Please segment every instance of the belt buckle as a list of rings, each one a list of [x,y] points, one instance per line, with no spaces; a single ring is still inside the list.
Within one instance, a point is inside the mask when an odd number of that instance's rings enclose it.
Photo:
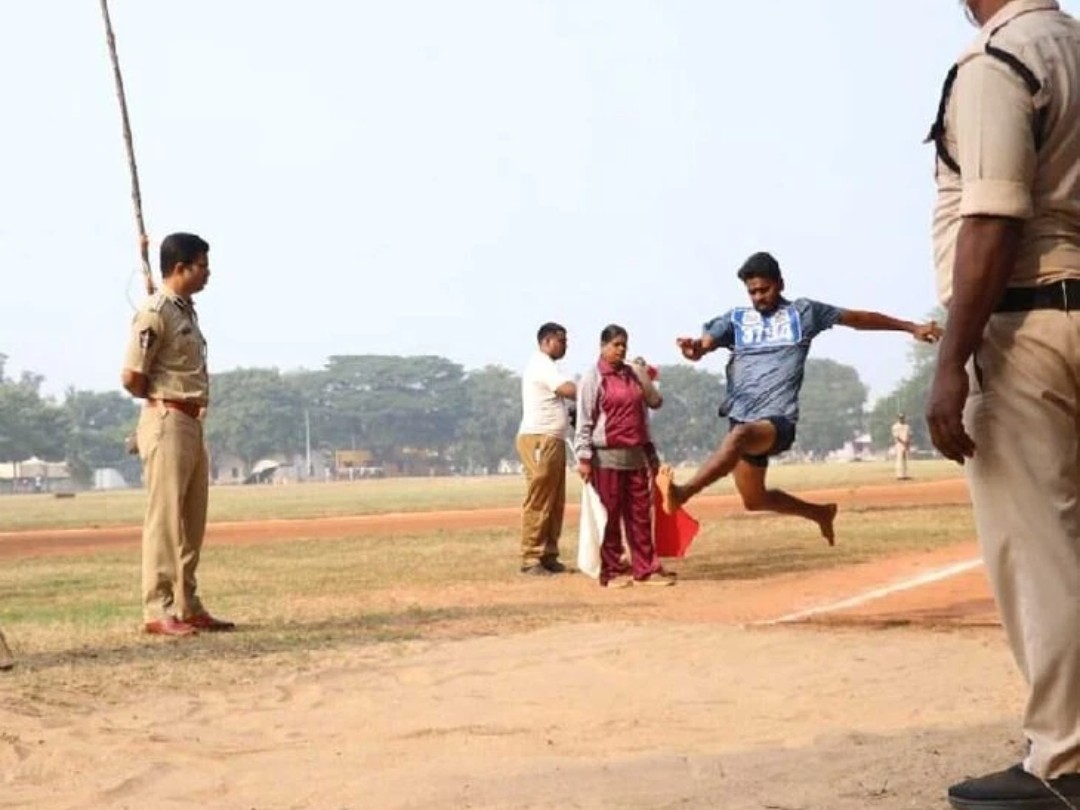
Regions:
[[[1063,308],[1065,312],[1070,312],[1070,305],[1068,287],[1068,279],[1062,279],[1060,283],[1062,291]]]

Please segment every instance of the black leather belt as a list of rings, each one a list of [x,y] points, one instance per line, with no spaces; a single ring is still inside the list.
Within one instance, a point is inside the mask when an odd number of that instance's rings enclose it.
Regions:
[[[1015,312],[1025,312],[1035,310],[1060,310],[1065,311],[1080,310],[1080,279],[1067,279],[1062,281],[1034,287],[1020,287],[1008,288],[994,310],[998,313]]]

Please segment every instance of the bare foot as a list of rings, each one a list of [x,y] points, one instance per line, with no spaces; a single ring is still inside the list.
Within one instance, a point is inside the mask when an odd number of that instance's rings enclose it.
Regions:
[[[830,547],[835,545],[835,539],[834,522],[838,509],[838,505],[834,503],[821,506],[819,512],[821,516],[817,520],[822,535],[827,541]]]
[[[672,466],[664,464],[660,467],[656,476],[656,485],[660,491],[663,509],[665,513],[672,514],[681,506],[683,501],[679,489],[674,482],[674,472]]]

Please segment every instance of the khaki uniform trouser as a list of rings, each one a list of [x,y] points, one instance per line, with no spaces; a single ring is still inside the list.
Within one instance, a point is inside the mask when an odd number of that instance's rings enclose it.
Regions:
[[[993,315],[970,367],[971,392],[964,419],[976,446],[975,455],[965,466],[971,490],[981,550],[1012,651],[1029,688],[1022,726],[1031,746],[1024,763],[1027,770],[1046,779],[1080,770],[1080,438],[1080,312],[1041,311]]]
[[[894,448],[896,456],[895,463],[895,474],[898,479],[908,477],[908,449],[904,444],[896,443]]]
[[[521,549],[523,568],[545,561],[556,561],[559,553],[558,541],[561,534],[565,504],[566,464],[566,446],[562,439],[541,435],[518,435],[515,445],[525,470],[527,489],[523,505]]]
[[[205,611],[197,595],[196,574],[205,532],[208,498],[209,466],[201,422],[183,413],[160,406],[146,406],[141,413],[137,430],[137,438],[148,496],[142,541],[142,591],[144,621],[152,621],[171,615],[188,618]]]

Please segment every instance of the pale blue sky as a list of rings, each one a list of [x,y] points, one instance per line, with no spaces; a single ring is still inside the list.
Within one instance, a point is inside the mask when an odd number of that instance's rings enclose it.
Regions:
[[[111,0],[126,81],[150,231],[195,230],[210,241],[213,278],[198,302],[215,372],[242,366],[319,367],[331,353],[441,354],[472,368],[492,362],[520,370],[540,321],[559,320],[571,330],[566,369],[576,372],[595,358],[599,328],[613,320],[630,329],[632,350],[658,363],[679,362],[672,340],[745,298],[734,272],[746,254],[768,248],[782,261],[790,294],[912,318],[935,305],[928,231],[933,194],[931,148],[922,144],[946,69],[973,34],[954,0],[755,0],[751,2],[604,0],[185,1]],[[7,4],[0,32],[4,111],[0,206],[0,346],[15,373],[28,368],[47,375],[47,389],[115,387],[131,309],[126,292],[139,297],[133,220],[117,110],[97,0]],[[907,372],[908,338],[837,330],[820,337],[813,354],[853,364],[878,396]]]

